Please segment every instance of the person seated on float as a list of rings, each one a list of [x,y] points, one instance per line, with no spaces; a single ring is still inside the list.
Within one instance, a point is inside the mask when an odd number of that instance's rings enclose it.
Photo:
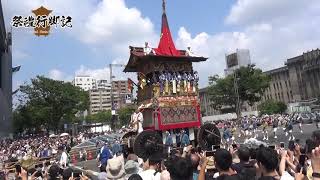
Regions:
[[[190,45],[188,48],[187,46],[186,55],[187,56],[196,56],[191,49]]]
[[[154,54],[155,56],[155,52],[150,46],[149,48],[148,42],[145,42],[145,46],[143,50],[144,50],[144,55]]]

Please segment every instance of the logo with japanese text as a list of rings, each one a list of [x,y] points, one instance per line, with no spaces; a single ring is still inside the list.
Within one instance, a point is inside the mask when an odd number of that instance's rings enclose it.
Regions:
[[[53,27],[70,28],[72,27],[72,17],[70,16],[63,16],[49,15],[53,12],[50,10],[42,6],[34,10],[32,10],[33,15],[28,16],[24,17],[19,15],[17,15],[12,18],[12,22],[11,25],[15,28],[22,28],[20,27],[29,28],[33,28],[34,30],[34,34],[37,36],[45,36],[49,35],[50,31],[50,28]]]

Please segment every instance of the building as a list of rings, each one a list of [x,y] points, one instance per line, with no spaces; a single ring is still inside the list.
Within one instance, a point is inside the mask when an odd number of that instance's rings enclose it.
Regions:
[[[111,110],[111,86],[110,86],[106,88],[93,89],[89,90],[90,106],[89,113],[91,114],[95,114],[100,111],[109,110]]]
[[[90,109],[89,114],[94,114],[100,111],[109,110],[111,110],[112,105],[111,100],[111,84],[106,80],[98,80],[93,88],[89,90],[90,104]],[[131,94],[128,89],[128,81],[121,80],[121,81],[112,81],[113,87],[112,86],[113,92],[113,98],[114,104],[116,109],[119,109],[127,105],[126,97]]]
[[[286,63],[285,63],[288,68],[289,72],[290,80],[292,84],[291,89],[292,87],[293,99],[294,101],[309,100],[316,98],[320,96],[320,50],[316,49],[302,54],[302,55],[288,59]]]
[[[271,80],[269,86],[265,91],[262,98],[262,102],[268,100],[273,100],[283,102],[286,104],[312,104],[315,100],[315,98],[320,98],[320,50],[316,49],[295,57],[287,59],[285,66],[267,71],[263,72],[270,76]],[[211,116],[221,114],[221,112],[213,109],[210,105],[211,103],[208,97],[207,88],[204,88],[199,91],[201,105],[201,109],[203,116]],[[246,104],[241,107],[242,111],[257,111],[257,104],[251,107]],[[229,65],[226,67],[233,67],[230,59],[238,57],[234,54],[231,54],[232,58],[229,56]]]
[[[203,88],[199,90],[200,105],[201,111],[202,116],[210,116],[215,115],[220,113],[220,111],[214,109],[211,105],[211,101],[209,96],[207,92],[208,88],[208,87],[204,88]]]
[[[96,80],[90,76],[83,76],[79,75],[81,76],[76,76],[72,82],[74,86],[75,86],[79,87],[85,91],[87,91],[94,88],[95,86],[96,88]]]
[[[291,88],[291,83],[289,75],[288,67],[284,66],[279,68],[264,72],[269,75],[271,81],[263,96],[263,101],[268,100],[274,100],[283,102],[287,104],[293,101],[293,96]]]
[[[98,80],[97,79],[96,84],[94,88],[95,89],[103,89],[107,88],[111,89],[111,84],[107,82],[109,81],[105,80]]]
[[[114,92],[117,94],[126,94],[130,93],[128,87],[128,81],[126,80],[120,80],[116,81],[113,81],[112,83]]]
[[[250,53],[251,52],[247,49],[237,49],[236,52],[230,54],[225,56],[226,64],[226,68],[224,71],[226,76],[232,74],[234,71],[235,70],[243,66],[247,66],[247,65],[251,64]]]
[[[315,98],[318,98],[320,95],[320,50],[316,49],[298,56],[288,59],[283,67],[264,72],[269,74],[271,78],[270,86],[265,92],[263,99],[264,100],[272,99],[286,103],[290,103],[304,101],[311,101]]]
[[[3,15],[1,1],[0,4],[0,58],[0,137],[9,136],[12,131],[12,75],[12,62],[11,43],[12,45],[11,33],[7,33],[5,27],[5,25]]]

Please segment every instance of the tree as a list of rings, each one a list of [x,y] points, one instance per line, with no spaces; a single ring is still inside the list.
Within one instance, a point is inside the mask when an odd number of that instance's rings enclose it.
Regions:
[[[74,123],[77,119],[75,116],[76,113],[88,109],[89,103],[89,97],[88,92],[86,92],[68,82],[58,81],[41,76],[37,76],[37,77],[31,80],[31,84],[20,86],[20,90],[21,94],[18,99],[19,100],[19,104],[14,113],[14,121],[15,129],[21,131],[21,125],[24,128],[32,129],[32,127],[36,127],[40,128],[41,126],[45,127],[47,131],[52,130],[57,130],[61,127],[63,123]]]
[[[268,100],[258,105],[258,109],[260,112],[260,114],[280,114],[285,112],[287,108],[287,105],[285,103],[277,101],[272,100]]]
[[[255,103],[260,101],[265,90],[269,85],[270,79],[267,75],[263,73],[261,69],[255,68],[255,65],[249,65],[246,67],[241,67],[234,72],[234,74],[229,75],[223,78],[216,75],[209,77],[209,83],[210,85],[208,89],[208,93],[212,102],[212,106],[216,109],[221,109],[222,107],[226,107],[231,108],[233,112],[236,112],[237,100],[239,94],[239,100],[240,108],[245,102],[252,106]],[[237,83],[238,90],[238,94],[237,96],[235,89]]]
[[[105,123],[109,125],[111,124],[112,114],[111,115],[111,110],[107,110],[109,111],[101,111],[95,114],[88,115],[86,118],[87,122],[92,123]]]
[[[131,119],[131,115],[132,115],[136,108],[134,107],[123,107],[125,108],[121,108],[118,112],[118,115],[120,123],[120,126],[125,126],[129,124]]]

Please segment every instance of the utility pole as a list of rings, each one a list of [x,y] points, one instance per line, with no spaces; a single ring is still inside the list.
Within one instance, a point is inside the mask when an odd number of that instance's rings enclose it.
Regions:
[[[111,111],[112,115],[111,124],[111,129],[114,130],[115,130],[115,126],[116,110],[114,104],[113,89],[113,80],[114,76],[113,78],[112,67],[115,66],[119,67],[123,67],[126,65],[120,64],[109,64],[110,79],[111,89],[110,95],[111,101]]]
[[[240,100],[239,94],[238,83],[237,71],[235,69],[234,71],[234,86],[235,94],[237,99],[236,100],[236,110],[237,120],[240,120],[241,113]]]

